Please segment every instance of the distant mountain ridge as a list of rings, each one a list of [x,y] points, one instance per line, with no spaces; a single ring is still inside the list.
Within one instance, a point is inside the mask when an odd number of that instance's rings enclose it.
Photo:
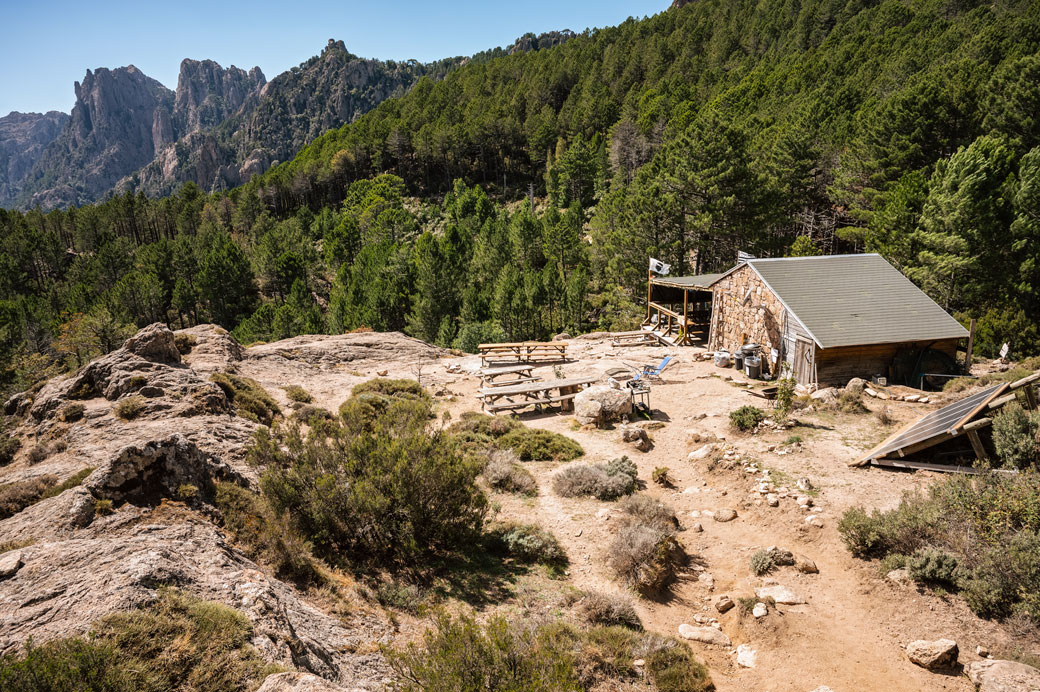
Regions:
[[[183,60],[174,92],[132,66],[88,70],[82,82],[75,83],[76,101],[70,117],[57,112],[29,120],[15,112],[0,121],[0,207],[51,209],[84,204],[102,199],[112,193],[139,192],[155,197],[170,193],[189,181],[208,191],[235,187],[280,161],[288,160],[320,134],[356,119],[389,98],[403,94],[423,77],[438,79],[472,59],[458,56],[429,63],[367,59],[349,53],[343,42],[331,39],[320,54],[268,81],[258,66],[246,71],[233,65],[225,69],[213,60]],[[571,31],[524,35],[507,49],[495,49],[472,56],[475,61],[501,54],[539,50],[561,44],[574,36]]]

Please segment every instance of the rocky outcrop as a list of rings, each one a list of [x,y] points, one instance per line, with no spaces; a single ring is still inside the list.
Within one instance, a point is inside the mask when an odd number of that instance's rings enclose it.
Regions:
[[[938,669],[952,666],[957,662],[958,654],[958,646],[955,641],[947,639],[941,639],[933,641],[919,640],[908,643],[906,651],[909,661],[927,669]]]
[[[173,128],[180,137],[202,129],[215,127],[239,110],[246,100],[252,97],[266,84],[266,79],[258,66],[248,72],[232,65],[225,69],[212,60],[198,60],[184,59],[181,64],[173,110]]]
[[[41,206],[45,208],[85,203],[99,198],[127,173],[145,165],[154,158],[157,146],[154,136],[157,111],[168,111],[172,108],[174,93],[155,80],[147,77],[134,65],[114,69],[100,68],[94,71],[88,70],[82,81],[75,84],[76,101],[69,121],[63,131],[47,148],[35,165],[16,201],[23,207]]]
[[[43,114],[14,112],[0,118],[0,206],[6,206],[19,196],[23,181],[50,143],[56,139],[70,118],[68,114],[54,111]]]
[[[159,510],[135,514],[133,520],[102,532],[82,531],[67,539],[40,543],[20,549],[21,568],[0,583],[0,612],[4,626],[0,632],[0,652],[16,651],[30,635],[38,642],[86,633],[93,621],[110,613],[126,611],[153,601],[162,585],[175,585],[202,598],[220,602],[241,611],[253,624],[252,643],[264,658],[346,684],[376,687],[388,672],[379,653],[352,653],[389,634],[382,620],[356,609],[346,618],[328,616],[301,598],[292,588],[265,575],[258,566],[234,550],[212,524],[187,516],[174,523]]]
[[[285,672],[271,675],[266,678],[260,688],[255,692],[359,692],[359,688],[348,689],[312,674],[295,672]]]
[[[1018,662],[1005,660],[984,660],[970,663],[966,667],[965,671],[968,677],[975,686],[978,692],[1040,692],[1040,670],[1031,666]]]

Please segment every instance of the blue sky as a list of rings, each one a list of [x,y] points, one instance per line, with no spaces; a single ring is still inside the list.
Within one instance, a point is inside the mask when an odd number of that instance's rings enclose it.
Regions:
[[[54,110],[70,111],[74,101],[73,81],[81,80],[87,68],[133,65],[173,90],[182,58],[213,59],[225,67],[231,64],[247,69],[258,64],[268,79],[320,52],[329,38],[342,39],[350,51],[364,57],[429,60],[456,55],[468,55],[487,48],[507,45],[523,33],[563,29],[579,32],[586,28],[615,25],[630,16],[652,15],[667,8],[671,0],[527,0],[523,2],[469,1],[444,2],[403,0],[380,2],[331,1],[235,2],[184,0],[177,2],[101,2],[30,0],[0,0],[0,22],[4,27],[0,48],[0,116],[14,110],[26,112]]]

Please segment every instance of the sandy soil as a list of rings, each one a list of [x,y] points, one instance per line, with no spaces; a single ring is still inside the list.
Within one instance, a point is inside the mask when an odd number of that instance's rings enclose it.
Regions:
[[[963,676],[932,673],[909,663],[901,648],[911,640],[947,637],[959,642],[961,664],[975,660],[975,645],[983,644],[996,652],[1015,643],[1005,627],[975,618],[961,601],[885,580],[876,565],[851,558],[835,528],[842,511],[851,506],[892,508],[903,493],[924,489],[936,474],[848,468],[847,463],[895,429],[879,425],[875,416],[798,411],[793,416],[801,424],[789,431],[744,435],[730,429],[727,413],[746,403],[766,408],[770,405],[720,376],[734,373],[697,359],[694,349],[678,349],[677,364],[667,370],[665,382],[652,388],[652,405],[663,426],[651,432],[655,447],[644,454],[621,442],[617,431],[573,429],[573,416],[558,413],[521,415],[525,424],[568,435],[583,444],[587,461],[605,461],[625,453],[637,463],[648,492],[674,506],[684,528],[679,537],[696,563],[664,602],[637,601],[645,628],[673,635],[681,623],[693,624],[696,613],[718,618],[734,649],[720,649],[694,642],[690,645],[709,666],[719,692],[746,690],[807,692],[823,684],[838,692],[910,690],[972,690],[972,685]],[[316,403],[334,410],[349,394],[350,386],[374,376],[417,377],[437,395],[438,407],[454,416],[480,407],[476,399],[478,358],[445,356],[438,359],[366,361],[344,366],[271,369],[266,361],[243,361],[240,371],[259,380],[286,403],[279,386],[301,384],[315,396]],[[604,562],[616,520],[613,503],[556,497],[551,490],[551,475],[561,464],[534,463],[527,465],[538,481],[541,494],[529,500],[496,493],[502,516],[540,523],[563,542],[572,561],[565,584],[581,589],[623,592]],[[800,606],[779,606],[759,621],[735,608],[720,617],[711,605],[717,596],[748,597],[765,581],[752,575],[747,562],[756,549],[776,545],[814,559],[820,574],[806,576],[786,567],[766,578],[798,591],[808,602]],[[707,461],[688,461],[687,430],[718,435],[737,458],[750,458],[771,471],[779,486],[806,477],[817,490],[810,512],[799,508],[792,495],[770,509],[757,491],[757,479],[736,467],[710,469]],[[606,341],[573,341],[574,361],[562,366],[567,377],[603,372],[624,363],[657,363],[665,353],[661,348],[612,349]],[[935,408],[937,404],[884,402],[897,426]],[[757,653],[757,665],[750,670],[736,665],[735,646],[748,643]],[[667,490],[649,481],[653,468],[667,465],[676,487]],[[724,524],[691,512],[735,508],[739,518]],[[551,364],[535,370],[544,379],[554,379]],[[793,433],[804,441],[793,447],[781,444]],[[807,524],[808,515],[817,516],[822,527]],[[461,366],[463,374],[448,373],[448,366]],[[879,408],[881,403],[867,399],[868,407]],[[691,530],[699,522],[704,532]]]

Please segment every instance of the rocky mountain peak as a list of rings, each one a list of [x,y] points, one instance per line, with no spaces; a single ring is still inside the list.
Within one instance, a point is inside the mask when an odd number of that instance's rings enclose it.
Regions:
[[[266,79],[259,67],[254,67],[248,72],[232,65],[226,69],[214,61],[185,59],[181,63],[173,111],[173,122],[176,138],[204,128],[215,126],[236,112],[251,95],[255,93],[266,83]]]

